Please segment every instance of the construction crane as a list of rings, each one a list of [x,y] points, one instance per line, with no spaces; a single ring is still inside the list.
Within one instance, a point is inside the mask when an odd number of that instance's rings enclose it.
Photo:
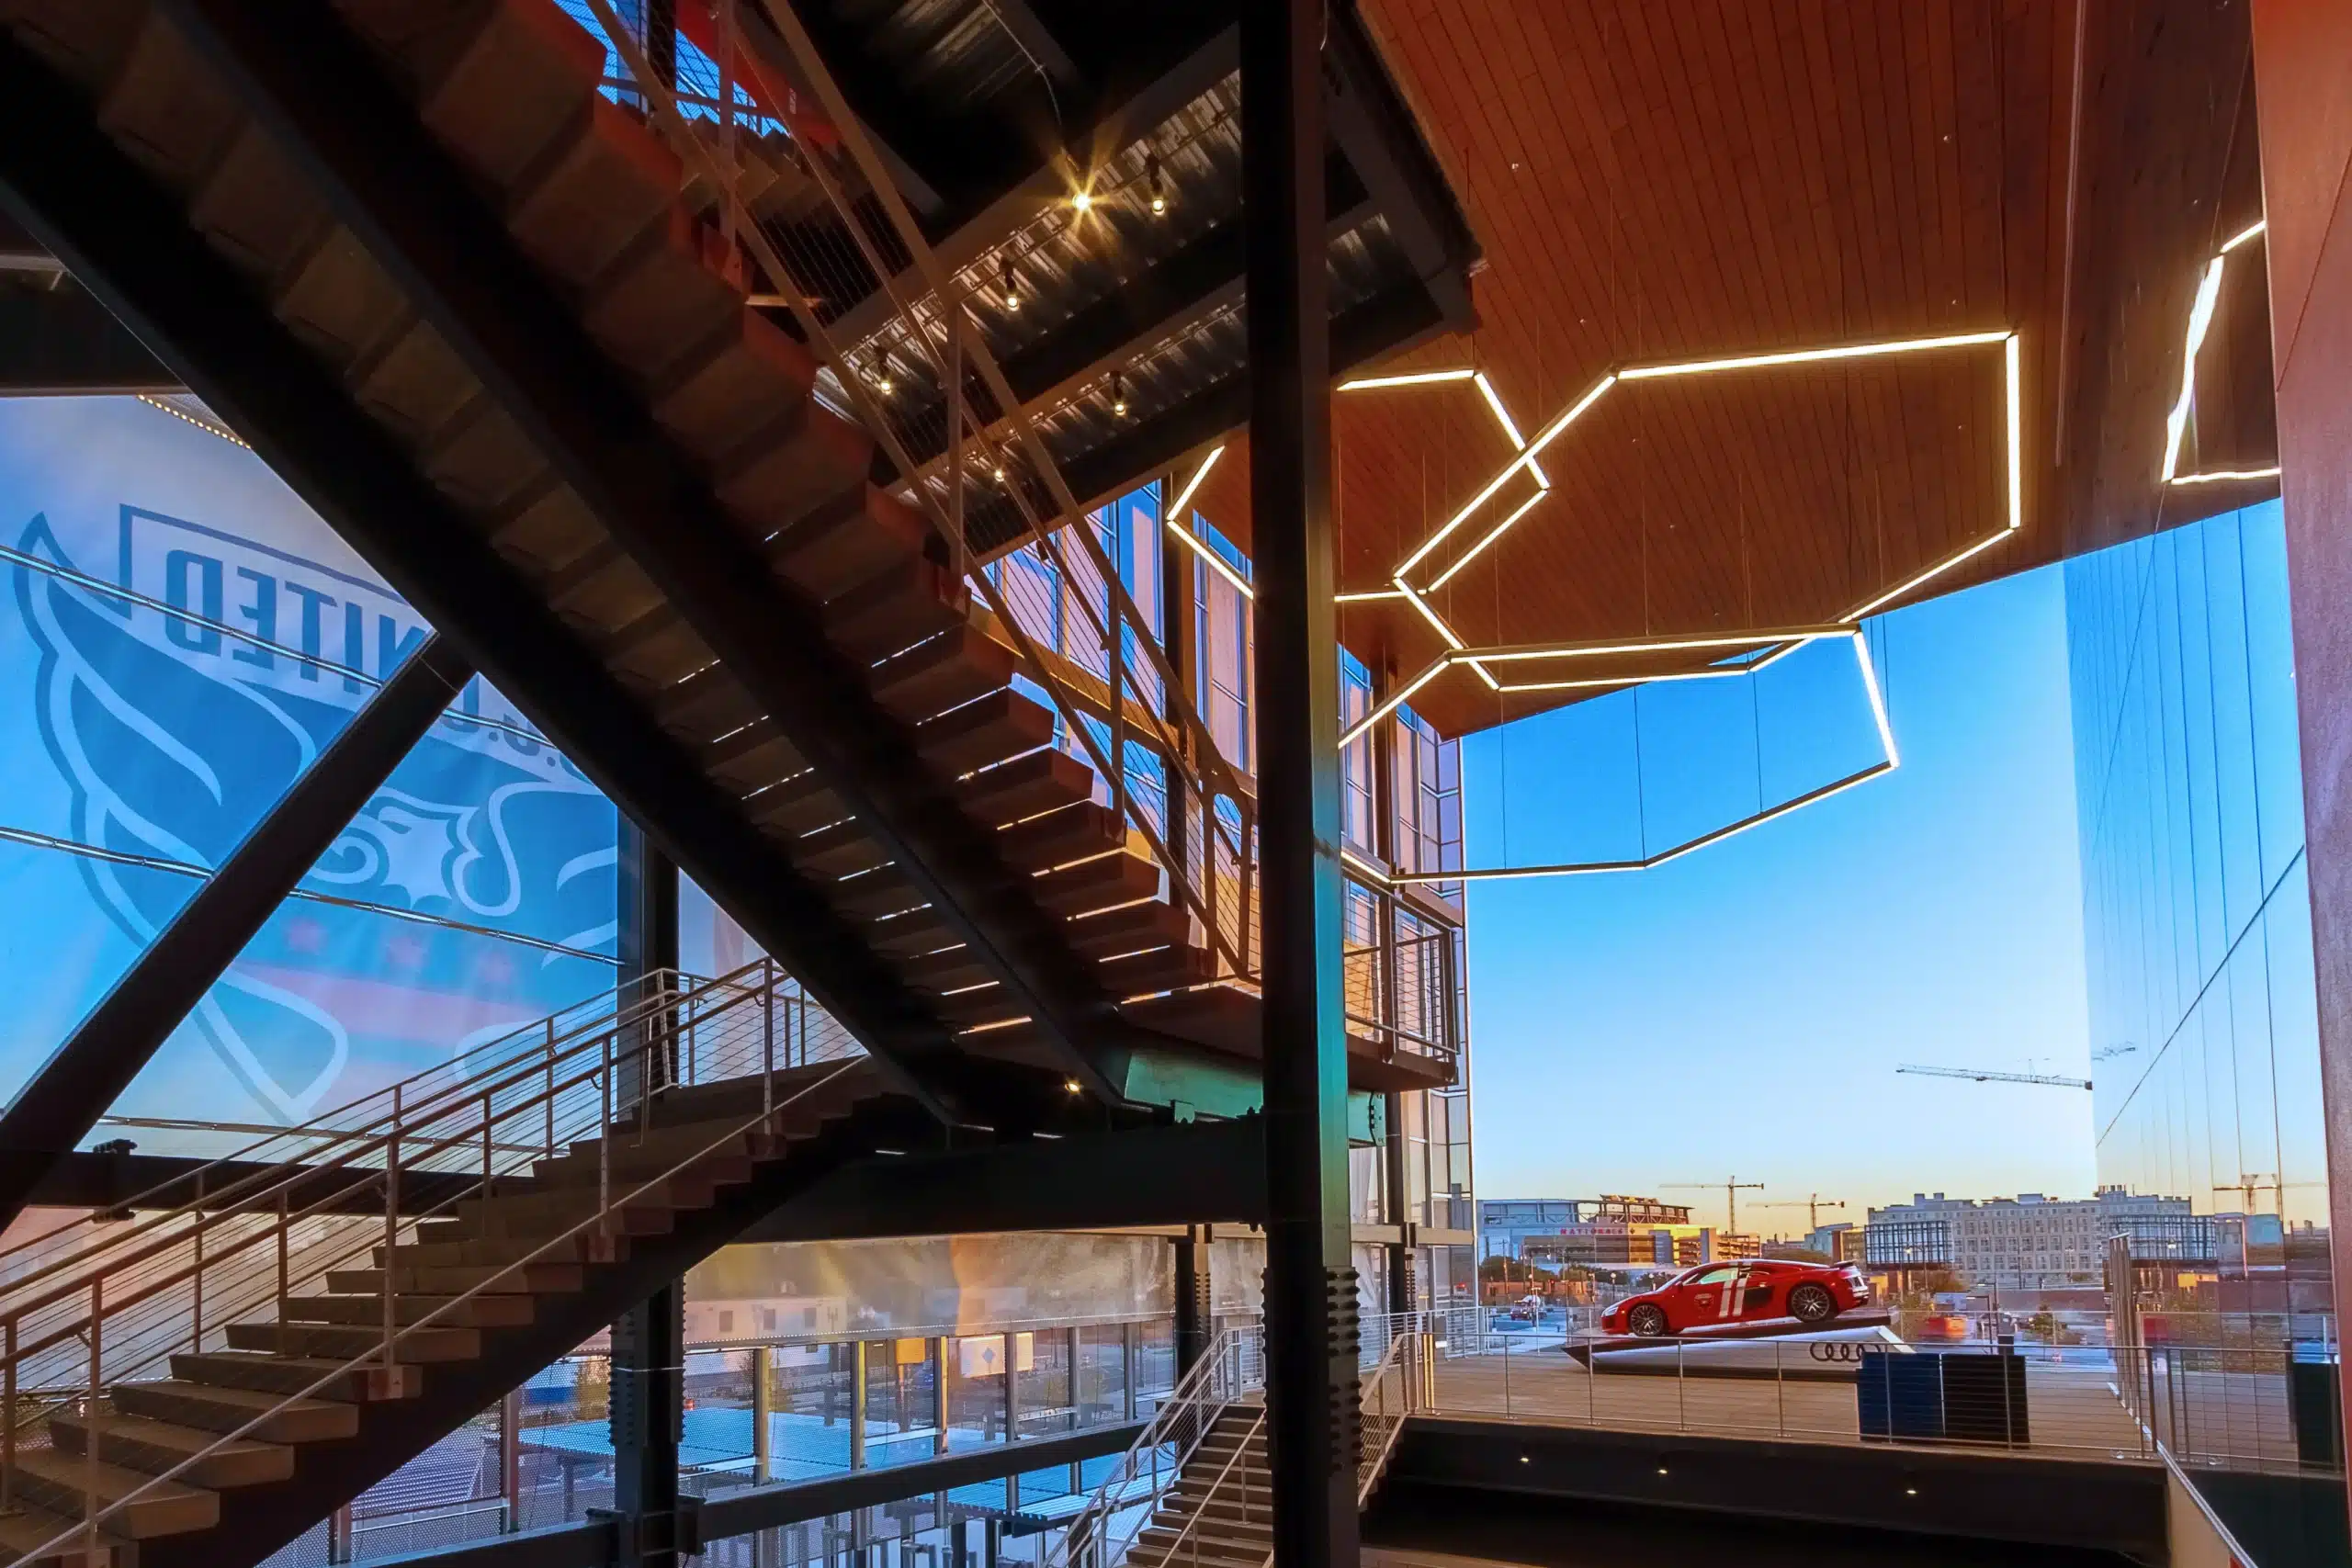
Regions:
[[[2268,1190],[2277,1194],[2279,1190],[2279,1178],[2277,1173],[2242,1173],[2239,1181],[2233,1184],[2215,1184],[2215,1192],[2227,1191],[2243,1194],[2245,1213],[2252,1214],[2257,1213],[2256,1199],[2260,1190]]]
[[[1819,1209],[1824,1208],[1842,1209],[1847,1206],[1847,1201],[1823,1198],[1816,1192],[1803,1200],[1779,1201],[1757,1203],[1751,1206],[1767,1208],[1782,1207],[1804,1207],[1808,1210],[1808,1230],[1819,1230]]]
[[[2092,1080],[2049,1075],[2025,1074],[1989,1070],[1917,1065],[1899,1065],[1896,1073],[1958,1078],[1977,1082],[2003,1082],[2077,1089],[2087,1091],[2093,1088]]]
[[[1680,1182],[1665,1184],[1668,1189],[1692,1190],[1711,1190],[1721,1188],[1725,1191],[1727,1207],[1727,1232],[1736,1234],[1736,1191],[1743,1190],[1763,1190],[1762,1182],[1739,1182],[1736,1177],[1722,1182]]]

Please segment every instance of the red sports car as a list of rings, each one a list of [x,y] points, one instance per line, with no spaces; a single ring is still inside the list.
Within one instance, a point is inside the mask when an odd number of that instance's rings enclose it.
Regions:
[[[1608,1309],[1600,1322],[1604,1332],[1652,1337],[1731,1323],[1787,1317],[1810,1325],[1824,1324],[1871,1301],[1870,1284],[1857,1267],[1788,1260],[1748,1259],[1703,1265],[1688,1270],[1662,1288],[1621,1301]]]

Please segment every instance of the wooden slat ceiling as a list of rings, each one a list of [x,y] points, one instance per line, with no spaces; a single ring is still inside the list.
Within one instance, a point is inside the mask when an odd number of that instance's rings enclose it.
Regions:
[[[1934,583],[1941,592],[2265,494],[2262,486],[2161,490],[2154,481],[2196,276],[2222,238],[2257,215],[2242,4],[2110,7],[2086,0],[2080,126],[2075,112],[2076,7],[2072,0],[1917,0],[1871,6],[1828,0],[1364,0],[1365,19],[1454,184],[1489,262],[1476,282],[1479,330],[1428,344],[1382,372],[1478,366],[1531,434],[1613,367],[2007,328],[2021,333],[2025,529]],[[1997,346],[1619,385],[1544,455],[1553,491],[1434,596],[1442,616],[1472,646],[1829,622],[2003,525],[2007,515],[2003,351]],[[1476,387],[1458,382],[1337,398],[1335,483],[1343,591],[1374,590],[1511,457]],[[2259,265],[2240,268],[2208,351],[2207,447],[2241,462],[2267,444],[2267,366],[2232,313],[2262,320]],[[1363,658],[1409,677],[1442,650],[1436,634],[1408,604],[1343,605],[1342,638]],[[1568,693],[1501,699],[1460,670],[1413,699],[1444,732],[1458,733],[1568,700]],[[1247,442],[1238,434],[1195,504],[1231,536],[1249,538]],[[1425,581],[1533,491],[1520,476],[1416,575]]]

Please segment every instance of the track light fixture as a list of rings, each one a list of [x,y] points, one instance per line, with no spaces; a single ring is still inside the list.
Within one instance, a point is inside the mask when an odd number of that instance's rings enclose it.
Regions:
[[[1125,390],[1123,372],[1114,370],[1111,378],[1111,389],[1113,403],[1113,412],[1115,417],[1125,418],[1129,411]]]
[[[1022,306],[1022,298],[1016,274],[1012,261],[1008,258],[1001,263],[1001,279],[1004,307],[1008,311],[1018,311]]]
[[[1149,208],[1154,216],[1164,216],[1168,206],[1164,185],[1163,168],[1157,152],[1147,155],[1147,175],[1149,193]]]

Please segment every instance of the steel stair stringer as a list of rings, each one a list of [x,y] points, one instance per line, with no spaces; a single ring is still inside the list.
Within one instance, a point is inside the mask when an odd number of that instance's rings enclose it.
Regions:
[[[948,1031],[774,844],[642,709],[446,498],[422,477],[392,437],[355,408],[342,386],[263,305],[234,269],[191,230],[180,202],[96,126],[86,96],[13,33],[0,28],[0,199],[198,393],[243,433],[274,470],[571,756],[838,1020],[933,1111],[951,1119],[991,1119],[988,1077],[951,1047]]]
[[[985,825],[973,819],[866,682],[866,671],[831,644],[815,604],[779,579],[757,547],[729,519],[711,481],[658,424],[586,331],[348,28],[322,6],[259,10],[233,0],[157,0],[300,166],[327,204],[407,293],[411,302],[720,660],[950,928],[1099,1100],[1119,1098],[1098,1059],[1102,1046],[1160,1042],[1117,1012],[1114,996]]]

